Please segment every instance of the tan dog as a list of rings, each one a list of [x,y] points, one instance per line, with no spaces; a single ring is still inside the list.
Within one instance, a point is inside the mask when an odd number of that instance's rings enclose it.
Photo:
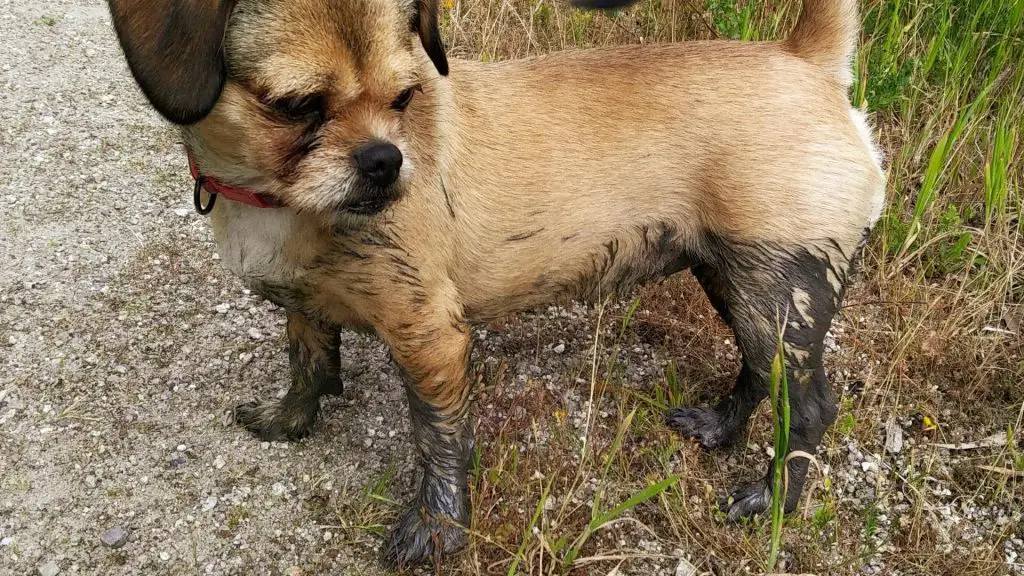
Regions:
[[[469,353],[471,325],[563,298],[593,299],[690,268],[735,334],[744,362],[734,391],[713,409],[677,408],[667,415],[668,424],[712,449],[740,437],[753,408],[766,396],[777,328],[784,315],[793,408],[791,449],[813,452],[837,412],[822,363],[823,339],[838,308],[862,243],[883,208],[885,177],[865,122],[846,97],[858,25],[855,0],[807,0],[794,33],[783,42],[698,42],[574,51],[497,64],[446,60],[433,0],[163,0],[111,0],[115,26],[133,73],[155,108],[178,125],[209,189],[228,197],[212,207],[212,221],[222,261],[258,292],[287,309],[293,384],[285,399],[239,406],[237,420],[265,438],[298,438],[311,431],[322,394],[339,391],[337,332],[341,326],[371,329],[389,345],[407,383],[412,422],[424,469],[420,493],[383,548],[383,559],[408,565],[464,546],[468,519],[467,472],[471,450]],[[766,510],[772,493],[767,475],[735,491],[726,506],[733,519]],[[808,463],[796,458],[789,465],[788,511],[796,507],[805,479]],[[284,204],[279,209],[248,206],[245,195]]]

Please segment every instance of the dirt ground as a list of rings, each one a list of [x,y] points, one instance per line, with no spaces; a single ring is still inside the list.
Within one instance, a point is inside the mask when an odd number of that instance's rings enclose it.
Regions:
[[[238,427],[224,424],[224,411],[241,402],[282,394],[289,381],[282,311],[250,294],[218,262],[207,223],[191,207],[191,182],[178,135],[147,106],[127,73],[102,0],[0,0],[0,275],[0,574],[376,574],[377,534],[394,514],[349,513],[366,498],[366,486],[386,485],[386,498],[402,501],[412,495],[415,465],[402,386],[378,341],[346,332],[341,338],[345,395],[325,402],[324,417],[313,437],[296,444],[262,443]],[[587,387],[571,375],[587,364],[595,312],[575,308],[525,316],[520,326],[500,334],[480,331],[482,358],[490,367],[507,361],[509,395],[539,381],[574,418]],[[935,491],[956,544],[968,533],[970,546],[996,546],[992,556],[1006,571],[1022,573],[1021,512],[998,498],[964,508],[964,498],[943,495],[942,465],[934,468],[939,479],[924,488]],[[859,515],[885,480],[877,470],[914,465],[883,453],[885,422],[868,424],[869,446],[852,439],[834,440],[830,449],[838,503]],[[657,345],[640,343],[622,354],[631,384],[649,392],[666,365]],[[885,573],[886,527],[898,524],[896,507],[870,534],[881,543],[860,567],[845,567],[842,572]],[[720,491],[745,461],[741,455],[717,468]],[[482,430],[494,430],[504,414],[492,402],[482,409]],[[840,374],[841,386],[870,377],[871,367],[863,361],[854,373]],[[683,565],[666,549],[669,560],[644,569],[670,575]],[[1000,431],[965,428],[949,437],[972,441]],[[365,531],[344,523],[351,517],[371,520]],[[959,548],[939,540],[934,546],[956,556]],[[718,339],[718,356],[731,358],[728,346]],[[909,430],[917,424],[908,418],[893,425]]]

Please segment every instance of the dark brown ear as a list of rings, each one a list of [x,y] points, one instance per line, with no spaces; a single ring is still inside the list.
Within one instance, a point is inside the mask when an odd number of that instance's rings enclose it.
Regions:
[[[179,124],[191,124],[199,121],[211,110],[221,93],[226,75],[222,47],[226,25],[234,0],[108,0],[114,27],[131,72],[142,91],[156,111],[172,122]]]
[[[570,4],[578,8],[589,10],[616,10],[630,6],[638,0],[570,0]]]
[[[439,0],[415,0],[415,6],[416,12],[413,16],[412,23],[413,30],[417,32],[424,48],[440,75],[447,76],[449,70],[448,63],[439,27]]]

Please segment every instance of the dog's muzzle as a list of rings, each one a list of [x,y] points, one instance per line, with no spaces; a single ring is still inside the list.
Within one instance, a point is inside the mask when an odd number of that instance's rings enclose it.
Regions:
[[[397,181],[403,161],[402,152],[390,142],[373,141],[358,148],[353,154],[352,158],[358,173],[357,183],[349,192],[347,200],[341,205],[343,210],[361,214],[374,214],[380,212],[400,196]]]

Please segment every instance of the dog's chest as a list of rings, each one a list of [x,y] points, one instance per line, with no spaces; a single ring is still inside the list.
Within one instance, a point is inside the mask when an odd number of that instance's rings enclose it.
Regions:
[[[252,287],[268,284],[283,287],[295,286],[300,281],[301,269],[286,256],[289,241],[293,236],[296,218],[290,210],[259,208],[226,201],[218,204],[211,218],[219,256],[223,265]]]

